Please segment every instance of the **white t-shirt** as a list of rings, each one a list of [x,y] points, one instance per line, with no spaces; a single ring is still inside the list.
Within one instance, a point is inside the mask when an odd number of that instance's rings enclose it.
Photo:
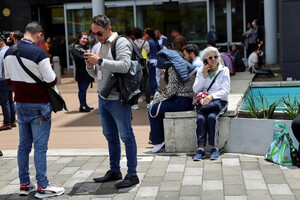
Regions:
[[[253,68],[254,70],[255,66],[254,68],[255,63],[258,63],[258,55],[254,52],[252,52],[249,57],[248,60],[248,64],[249,68]]]

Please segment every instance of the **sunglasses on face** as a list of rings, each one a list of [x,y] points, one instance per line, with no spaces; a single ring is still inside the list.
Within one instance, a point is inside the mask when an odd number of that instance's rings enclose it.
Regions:
[[[98,35],[96,36],[101,37],[103,36],[103,33],[99,32],[95,33],[96,32],[92,32],[92,35],[94,36]]]
[[[214,59],[218,59],[218,55],[214,55],[216,56],[210,56],[206,58],[210,60]]]

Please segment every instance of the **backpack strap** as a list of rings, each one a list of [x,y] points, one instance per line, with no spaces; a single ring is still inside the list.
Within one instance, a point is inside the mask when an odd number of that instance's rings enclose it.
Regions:
[[[114,61],[116,58],[116,46],[117,40],[122,36],[117,36],[117,38],[112,42],[111,51]]]

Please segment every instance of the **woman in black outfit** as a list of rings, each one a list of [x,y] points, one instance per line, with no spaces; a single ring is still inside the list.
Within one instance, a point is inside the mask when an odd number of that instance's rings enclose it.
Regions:
[[[87,33],[83,32],[76,39],[73,44],[73,47],[71,51],[75,64],[75,79],[78,83],[78,90],[79,88],[78,96],[80,104],[79,112],[89,112],[94,109],[94,108],[87,105],[86,100],[86,92],[88,88],[88,86],[92,83],[94,79],[87,73],[86,68],[84,57],[84,54],[87,49],[88,37]]]
[[[293,133],[295,137],[298,141],[299,143],[298,151],[300,154],[300,115],[298,115],[293,121],[291,126]],[[299,156],[300,158],[300,155]]]

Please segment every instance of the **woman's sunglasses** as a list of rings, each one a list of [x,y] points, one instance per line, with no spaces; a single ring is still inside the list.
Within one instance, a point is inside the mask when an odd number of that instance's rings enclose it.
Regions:
[[[93,32],[92,32],[92,35],[94,36],[98,35],[96,36],[101,37],[104,35],[100,32],[95,33]]]
[[[212,60],[214,57],[214,59],[218,59],[218,55],[214,55],[216,56],[211,56],[207,57],[207,59]]]

